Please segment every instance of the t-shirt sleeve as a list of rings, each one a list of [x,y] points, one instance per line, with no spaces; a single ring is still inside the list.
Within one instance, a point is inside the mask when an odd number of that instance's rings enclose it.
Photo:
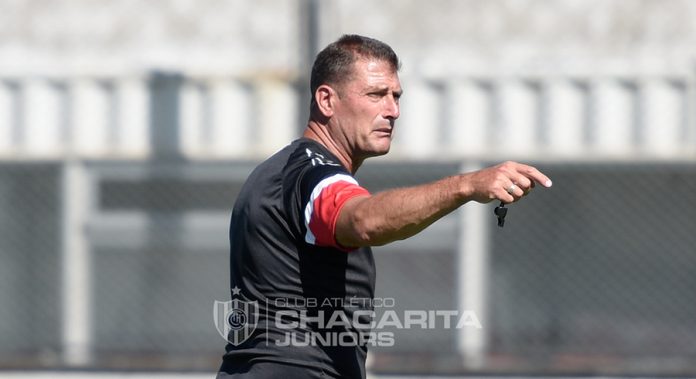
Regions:
[[[351,250],[339,245],[336,239],[336,225],[339,213],[348,200],[357,196],[369,195],[368,191],[359,185],[353,177],[340,171],[324,176],[307,187],[308,194],[304,209],[305,241],[310,244],[320,246],[333,247],[344,250]]]

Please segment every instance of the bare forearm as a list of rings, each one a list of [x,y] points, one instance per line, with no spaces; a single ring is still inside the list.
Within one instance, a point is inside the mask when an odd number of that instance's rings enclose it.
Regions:
[[[506,203],[517,201],[530,192],[536,182],[551,188],[551,180],[534,167],[514,162],[506,162],[501,164],[474,172],[457,175],[419,186],[390,190],[368,197],[359,197],[349,200],[344,206],[339,215],[336,227],[336,239],[341,245],[352,247],[382,245],[393,241],[407,238],[416,234],[440,218],[469,201],[485,203],[496,199]]]
[[[337,228],[337,238],[340,243],[346,246],[370,246],[381,245],[415,235],[437,220],[454,210],[468,200],[462,185],[462,179],[459,175],[442,179],[435,182],[413,187],[395,189],[382,192],[370,197],[354,199],[347,203],[339,218]]]

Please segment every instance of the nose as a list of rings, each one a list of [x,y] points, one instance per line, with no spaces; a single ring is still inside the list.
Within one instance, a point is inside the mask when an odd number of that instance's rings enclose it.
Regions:
[[[388,119],[395,120],[400,116],[400,107],[398,98],[391,96],[386,96],[384,115],[384,117]]]

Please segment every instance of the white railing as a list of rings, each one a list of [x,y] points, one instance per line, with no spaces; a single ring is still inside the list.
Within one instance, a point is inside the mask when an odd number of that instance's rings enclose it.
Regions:
[[[463,158],[501,158],[518,157],[538,159],[661,159],[692,159],[696,157],[696,122],[693,78],[654,77],[538,78],[511,77],[507,78],[454,80],[450,82],[425,82],[406,84],[398,135],[395,141],[395,153],[406,158],[416,157],[429,158],[436,156]]]
[[[148,90],[143,78],[44,78],[38,77],[24,78],[0,78],[0,152],[3,158],[40,158],[132,156],[143,156],[148,146],[147,119]]]
[[[662,76],[644,77],[521,77],[461,78],[444,81],[403,77],[405,91],[391,159],[443,159],[491,158],[580,159],[693,159],[696,155],[695,78]],[[0,78],[0,159],[84,158],[147,158],[158,142],[152,141],[150,103],[152,92],[150,75],[125,77],[87,77],[53,78],[28,77]],[[179,153],[193,159],[251,159],[265,157],[297,136],[302,127],[306,94],[299,93],[292,80],[279,78],[183,77],[179,89],[178,124],[170,127],[179,139]]]

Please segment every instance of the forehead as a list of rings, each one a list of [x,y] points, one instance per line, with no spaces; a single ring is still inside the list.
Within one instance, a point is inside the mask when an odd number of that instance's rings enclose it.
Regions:
[[[353,84],[354,84],[360,87],[367,87],[378,86],[382,87],[386,86],[395,90],[400,89],[400,85],[397,71],[392,66],[388,61],[371,59],[360,59],[355,62],[354,67]]]

